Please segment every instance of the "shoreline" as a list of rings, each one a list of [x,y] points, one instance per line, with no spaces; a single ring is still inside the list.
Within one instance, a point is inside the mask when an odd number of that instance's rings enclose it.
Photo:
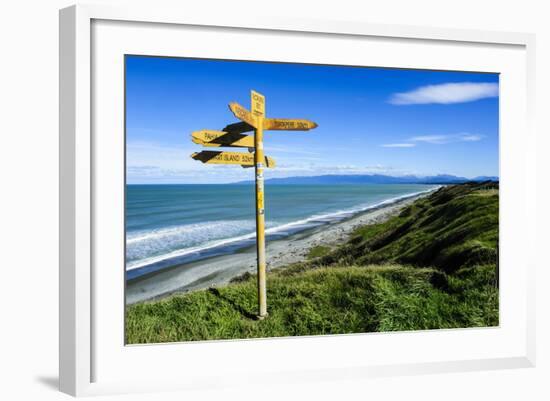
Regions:
[[[256,269],[256,250],[254,245],[233,254],[217,256],[176,266],[145,277],[134,279],[126,284],[125,292],[127,305],[164,298],[176,293],[183,293],[211,287],[227,285],[231,279],[239,276],[247,272],[254,273]],[[434,190],[403,199],[388,205],[358,213],[344,220],[335,223],[323,225],[297,233],[285,238],[269,241],[266,248],[268,272],[277,268],[306,260],[310,249],[316,246],[322,246],[333,248],[345,243],[356,229],[361,226],[383,222],[416,200],[432,194]]]

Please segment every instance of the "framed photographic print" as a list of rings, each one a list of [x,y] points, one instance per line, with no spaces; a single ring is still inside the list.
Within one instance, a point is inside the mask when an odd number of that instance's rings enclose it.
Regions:
[[[60,390],[76,395],[155,390],[205,388],[254,380],[270,382],[356,377],[528,366],[534,364],[532,260],[527,257],[534,220],[531,113],[533,37],[529,35],[282,19],[231,19],[232,26],[216,18],[77,5],[60,12],[61,239],[60,286]]]

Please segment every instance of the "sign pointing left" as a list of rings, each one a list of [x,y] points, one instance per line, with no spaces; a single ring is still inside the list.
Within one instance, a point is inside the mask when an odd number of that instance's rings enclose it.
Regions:
[[[230,102],[229,107],[233,114],[240,120],[245,122],[251,126],[257,128],[257,121],[256,119],[251,112],[242,106],[235,102]]]
[[[251,136],[240,134],[234,134],[222,131],[208,130],[203,130],[201,131],[196,131],[191,134],[193,142],[208,147],[239,147],[254,148],[254,138]]]
[[[216,151],[202,151],[191,154],[191,157],[196,160],[209,164],[234,164],[244,166],[242,167],[254,166],[255,156],[251,153],[228,152]],[[272,168],[275,167],[275,160],[266,156],[264,160],[266,167]]]

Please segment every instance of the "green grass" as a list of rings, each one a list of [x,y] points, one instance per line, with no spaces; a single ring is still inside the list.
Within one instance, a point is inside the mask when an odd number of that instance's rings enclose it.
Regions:
[[[307,255],[308,260],[309,259],[313,259],[327,255],[330,252],[331,248],[327,246],[317,245],[318,246],[313,246],[309,251]]]
[[[448,278],[442,273],[433,269],[387,265],[375,266],[326,267],[290,274],[271,273],[268,280],[269,317],[261,321],[255,319],[256,303],[256,282],[253,276],[243,282],[211,290],[203,290],[154,302],[138,304],[128,308],[127,321],[127,343],[140,343],[310,335],[486,326],[498,325],[498,289],[488,284],[494,281],[492,266],[477,266],[475,275]]]
[[[365,226],[357,230],[349,244],[322,258],[321,262],[326,265],[335,264],[366,264],[394,262],[408,265],[436,267],[448,273],[452,273],[462,267],[480,264],[495,264],[497,259],[498,235],[498,186],[485,184],[464,184],[445,188],[426,198],[416,201],[397,216],[384,223]]]
[[[140,303],[127,307],[126,324],[126,343],[142,343],[331,334],[491,326],[498,325],[498,271],[497,267],[498,223],[498,184],[465,184],[443,188],[426,198],[417,201],[386,222],[360,228],[348,243],[335,250],[322,246],[312,248],[307,261],[269,272],[267,281],[269,317],[260,321],[255,319],[257,296],[255,275],[244,274],[225,287],[175,295],[159,301]]]

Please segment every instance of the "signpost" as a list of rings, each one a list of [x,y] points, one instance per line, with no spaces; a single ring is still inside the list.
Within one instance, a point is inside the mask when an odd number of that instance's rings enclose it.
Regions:
[[[255,141],[255,165],[256,207],[256,236],[257,258],[257,277],[258,299],[259,318],[263,319],[267,314],[266,272],[265,216],[264,193],[264,186],[263,161],[264,157],[263,136],[263,124],[265,113],[265,97],[254,91],[251,91],[251,107],[253,115],[256,117],[256,129],[254,137]]]
[[[227,125],[222,131],[206,130],[193,132],[191,136],[194,143],[209,147],[247,147],[254,153],[248,153],[217,151],[204,151],[193,153],[192,158],[207,164],[232,164],[244,167],[255,167],[256,210],[257,279],[258,295],[258,318],[263,319],[267,316],[266,273],[265,214],[264,189],[264,167],[275,168],[275,160],[264,155],[263,136],[265,130],[279,130],[306,131],[316,128],[317,124],[311,121],[303,119],[277,119],[265,117],[265,97],[252,89],[251,94],[251,112],[234,101],[229,104],[230,111],[242,122]],[[254,137],[243,134],[254,130]]]

